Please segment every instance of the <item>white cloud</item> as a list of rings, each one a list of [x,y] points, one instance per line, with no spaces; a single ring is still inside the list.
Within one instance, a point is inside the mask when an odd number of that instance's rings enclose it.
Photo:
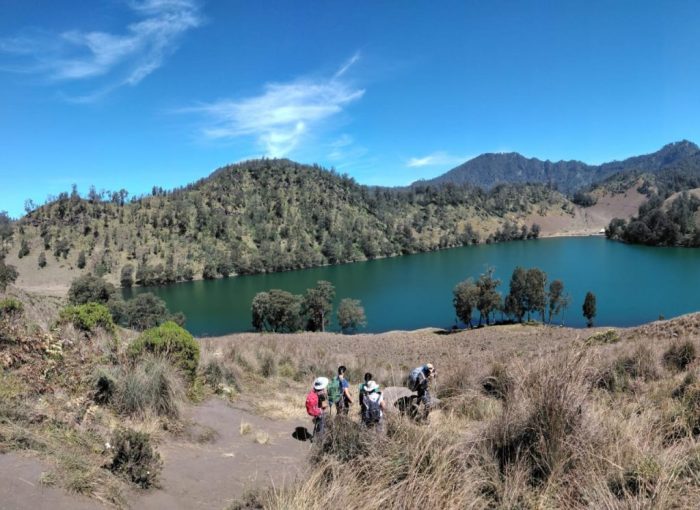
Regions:
[[[427,166],[450,165],[455,165],[460,164],[471,158],[468,156],[464,157],[451,155],[442,151],[438,151],[423,157],[413,157],[408,160],[407,165],[409,167],[422,167]]]
[[[70,82],[85,81],[103,77],[108,78],[109,84],[102,89],[108,91],[123,85],[135,85],[162,65],[165,58],[175,50],[178,39],[186,32],[202,23],[198,5],[194,0],[141,0],[128,2],[130,10],[140,19],[128,25],[123,33],[115,34],[98,31],[71,30],[53,36],[41,34],[0,39],[0,52],[16,57],[31,58],[32,62],[22,62],[12,70],[43,75],[54,81]],[[85,97],[98,97],[102,94],[96,93]]]
[[[204,115],[205,123],[201,133],[207,138],[217,140],[226,140],[251,135],[268,157],[283,157],[299,147],[303,140],[309,139],[317,128],[330,117],[339,114],[348,104],[361,98],[365,91],[355,87],[340,79],[350,67],[360,57],[354,56],[335,73],[333,77],[316,79],[304,78],[285,83],[275,83],[265,84],[263,92],[259,95],[238,100],[226,99],[192,108],[187,108],[180,111],[198,113]]]

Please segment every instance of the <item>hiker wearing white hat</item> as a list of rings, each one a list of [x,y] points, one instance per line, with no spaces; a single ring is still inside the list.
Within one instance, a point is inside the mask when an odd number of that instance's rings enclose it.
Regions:
[[[379,390],[379,386],[375,381],[371,380],[364,385],[364,393],[363,398],[364,402],[362,419],[364,424],[369,427],[375,427],[381,429],[385,408],[385,404],[383,396]]]
[[[314,380],[312,388],[306,398],[306,408],[307,412],[312,418],[314,426],[314,437],[318,439],[323,435],[325,424],[325,420],[327,405],[327,398],[326,391],[329,381],[327,377],[319,377]]]

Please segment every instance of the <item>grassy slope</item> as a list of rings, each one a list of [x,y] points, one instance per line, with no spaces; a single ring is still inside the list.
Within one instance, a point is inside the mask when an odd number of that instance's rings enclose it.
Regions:
[[[445,405],[432,416],[430,426],[417,426],[399,419],[390,421],[386,439],[366,435],[351,423],[335,432],[344,434],[342,442],[327,446],[326,454],[312,456],[309,471],[299,483],[254,496],[268,508],[326,508],[333,505],[362,505],[367,508],[451,507],[588,508],[697,507],[700,502],[700,480],[696,475],[700,454],[697,435],[700,430],[700,385],[695,378],[699,363],[693,352],[688,366],[678,368],[667,353],[681,342],[694,351],[700,341],[700,313],[604,335],[607,330],[506,325],[444,335],[435,329],[348,337],[335,334],[254,335],[245,334],[202,340],[201,377],[213,391],[251,405],[262,415],[306,421],[301,403],[312,378],[319,374],[330,375],[338,364],[348,365],[351,382],[358,383],[364,370],[371,370],[382,385],[399,385],[410,367],[431,360],[440,371],[435,389]],[[162,442],[179,441],[170,434],[183,428],[177,421],[119,416],[112,408],[93,403],[90,374],[101,363],[125,363],[103,333],[85,335],[68,328],[54,329],[51,334],[24,327],[30,320],[13,321],[14,341],[3,340],[4,365],[0,395],[0,447],[33,451],[54,467],[45,481],[120,505],[125,483],[101,468],[108,458],[103,446],[117,424],[150,431]],[[487,378],[504,392],[505,400],[483,390]],[[43,300],[25,298],[29,314]],[[123,343],[133,336],[121,331]],[[377,496],[367,501],[367,491]]]

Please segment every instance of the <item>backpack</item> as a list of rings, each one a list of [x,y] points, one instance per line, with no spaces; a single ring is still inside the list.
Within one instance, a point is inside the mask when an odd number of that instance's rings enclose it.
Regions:
[[[327,389],[328,399],[331,404],[333,404],[339,401],[341,396],[341,384],[339,378],[336,376],[328,385]]]
[[[408,379],[408,383],[407,385],[410,390],[414,391],[418,390],[419,383],[422,378],[423,370],[422,365],[421,367],[417,367],[412,370],[409,375]]]
[[[366,424],[376,424],[380,422],[381,418],[381,411],[380,402],[381,398],[378,398],[375,400],[369,398],[369,394],[365,393],[363,400],[364,406],[365,408],[363,414],[363,422]],[[380,395],[382,393],[377,393]]]

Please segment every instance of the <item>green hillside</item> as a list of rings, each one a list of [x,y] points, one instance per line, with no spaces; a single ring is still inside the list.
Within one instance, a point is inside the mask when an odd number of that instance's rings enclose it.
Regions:
[[[58,264],[65,268],[90,270],[118,281],[125,267],[130,266],[137,283],[164,283],[182,280],[295,269],[398,255],[464,245],[484,240],[508,221],[516,222],[530,212],[569,206],[564,196],[542,185],[502,185],[487,192],[467,185],[419,186],[408,189],[373,188],[357,184],[353,179],[315,166],[301,165],[288,160],[263,159],[223,167],[207,178],[186,187],[170,191],[154,188],[151,195],[129,200],[126,191],[111,193],[90,192],[85,199],[75,190],[32,210],[18,222],[11,253],[32,261],[32,268],[43,272]],[[46,266],[40,270],[39,257],[45,258]]]

